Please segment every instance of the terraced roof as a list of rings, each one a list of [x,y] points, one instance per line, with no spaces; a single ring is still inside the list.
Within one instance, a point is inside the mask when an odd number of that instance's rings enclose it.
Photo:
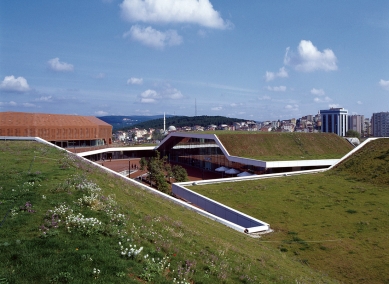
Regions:
[[[353,149],[353,146],[343,138],[333,133],[261,133],[239,132],[214,132],[230,155],[266,161],[295,160],[328,159],[336,159],[340,158]]]

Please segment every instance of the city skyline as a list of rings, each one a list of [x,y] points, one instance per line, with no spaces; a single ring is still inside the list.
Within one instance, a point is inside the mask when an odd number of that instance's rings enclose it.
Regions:
[[[149,115],[170,114],[191,116],[198,115],[217,115],[261,121],[296,118],[334,107],[344,107],[351,114],[360,114],[370,118],[373,113],[386,111],[389,100],[389,1],[324,1],[298,1],[283,3],[268,1],[249,1],[244,4],[217,0],[165,0],[160,2],[145,0],[102,0],[91,3],[75,1],[60,2],[46,1],[23,1],[4,1],[0,3],[0,111],[10,111],[73,114],[101,116],[110,115]]]

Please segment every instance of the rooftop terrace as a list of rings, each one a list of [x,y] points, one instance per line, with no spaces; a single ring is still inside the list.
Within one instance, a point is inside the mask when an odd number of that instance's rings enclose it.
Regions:
[[[333,133],[264,133],[242,132],[221,132],[214,132],[220,141],[224,146],[230,155],[259,160],[268,161],[306,160],[327,159],[339,159],[354,148],[353,146],[343,138]]]

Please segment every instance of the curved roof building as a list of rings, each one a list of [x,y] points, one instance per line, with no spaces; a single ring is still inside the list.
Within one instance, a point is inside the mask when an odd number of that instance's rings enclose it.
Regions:
[[[112,144],[112,126],[105,122],[95,117],[91,116],[65,115],[59,114],[31,113],[17,112],[0,112],[0,136],[35,137],[39,137],[59,146],[64,148],[73,147],[94,147]]]

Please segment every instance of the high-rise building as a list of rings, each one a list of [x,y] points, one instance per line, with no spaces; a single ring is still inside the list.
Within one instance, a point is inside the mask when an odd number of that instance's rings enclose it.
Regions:
[[[371,123],[371,119],[369,118],[365,118],[364,121],[364,136],[367,137],[371,136],[372,134]]]
[[[389,135],[389,112],[381,112],[379,113],[373,113],[371,124],[373,129],[372,133],[374,137],[388,137]]]
[[[358,132],[363,136],[365,131],[364,130],[364,116],[362,115],[350,115],[348,118],[348,128],[349,130],[353,130]]]
[[[331,108],[328,110],[320,110],[321,120],[321,130],[322,132],[331,133],[335,133],[340,136],[346,136],[346,133],[348,129],[348,112],[346,109],[342,108]]]

